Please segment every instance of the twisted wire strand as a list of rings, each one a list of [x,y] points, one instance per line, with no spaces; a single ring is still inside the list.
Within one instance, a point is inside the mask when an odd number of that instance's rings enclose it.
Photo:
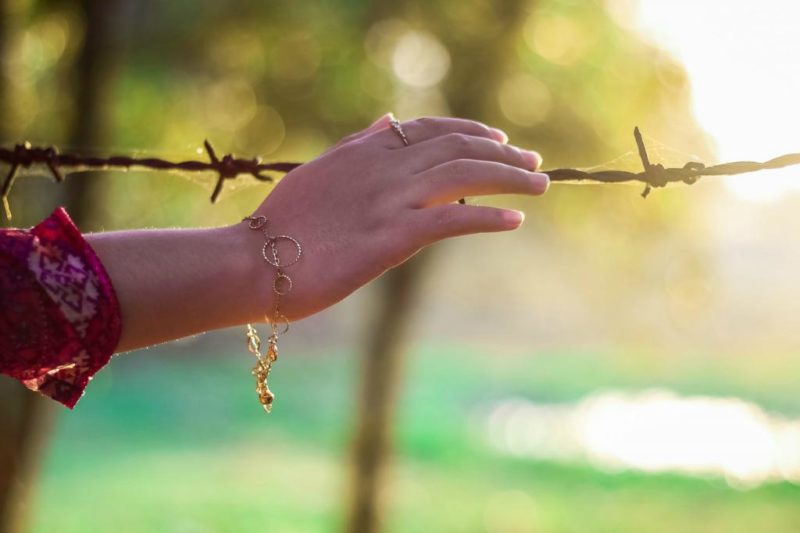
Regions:
[[[185,161],[175,162],[157,158],[141,158],[126,156],[97,157],[67,153],[61,154],[56,147],[35,147],[26,142],[15,145],[12,149],[0,147],[0,161],[9,165],[9,170],[0,189],[0,193],[7,218],[12,219],[8,198],[20,169],[36,165],[45,165],[56,182],[62,182],[64,178],[63,167],[75,169],[88,170],[141,168],[155,170],[193,172],[213,172],[217,174],[217,181],[211,196],[211,202],[215,203],[221,193],[225,179],[234,179],[241,175],[249,175],[258,180],[268,182],[274,181],[273,177],[263,173],[268,171],[286,173],[301,165],[301,163],[287,162],[263,163],[260,158],[244,159],[228,154],[218,157],[210,142],[206,140],[204,146],[210,161]]]
[[[643,168],[642,172],[634,172],[615,170],[606,170],[590,172],[569,168],[557,169],[545,171],[553,182],[582,181],[590,181],[604,183],[640,182],[646,184],[642,195],[645,199],[653,188],[664,187],[670,183],[682,182],[690,185],[696,183],[701,177],[712,176],[727,176],[754,172],[762,170],[775,169],[796,165],[800,165],[800,153],[788,154],[780,156],[764,162],[745,161],[724,163],[711,166],[707,166],[699,162],[688,162],[683,167],[667,168],[660,164],[652,164],[649,159],[645,145],[638,127],[634,129],[634,136]]]
[[[11,219],[8,197],[20,169],[39,164],[47,167],[56,182],[64,181],[63,167],[86,170],[94,170],[120,168],[129,169],[133,167],[167,171],[176,170],[186,172],[213,172],[217,174],[217,180],[210,199],[213,204],[218,199],[226,179],[235,179],[242,175],[249,175],[260,181],[271,182],[275,178],[263,172],[289,172],[303,163],[281,162],[263,163],[260,158],[245,159],[226,154],[220,159],[207,139],[203,144],[210,161],[188,161],[174,162],[157,158],[141,158],[126,156],[97,157],[66,153],[61,155],[55,147],[35,147],[26,142],[15,145],[12,149],[0,147],[0,161],[9,165],[9,170],[0,189],[0,193],[7,218]],[[800,165],[800,153],[786,154],[764,162],[742,161],[707,166],[698,162],[688,162],[683,167],[665,168],[662,164],[651,164],[639,127],[634,129],[634,136],[643,168],[641,172],[606,170],[590,172],[572,168],[562,168],[545,171],[553,182],[581,182],[588,181],[600,183],[640,182],[646,185],[641,197],[646,198],[653,188],[660,188],[672,183],[681,182],[692,185],[701,177],[735,175],[796,165]]]

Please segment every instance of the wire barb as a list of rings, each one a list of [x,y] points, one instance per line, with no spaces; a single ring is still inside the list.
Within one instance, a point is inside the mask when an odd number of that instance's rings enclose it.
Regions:
[[[634,128],[634,137],[636,142],[639,155],[642,162],[645,173],[652,172],[652,168],[640,130],[639,130],[638,126]],[[651,186],[648,182],[641,195],[645,200],[651,191]]]
[[[800,165],[800,153],[788,154],[763,162],[741,161],[708,166],[700,162],[687,162],[683,167],[675,168],[666,168],[660,164],[651,164],[640,130],[637,126],[634,130],[634,136],[640,158],[642,162],[643,171],[638,173],[618,170],[609,170],[590,172],[569,168],[565,168],[545,171],[553,182],[582,181],[592,181],[602,183],[617,183],[637,181],[645,184],[645,189],[641,194],[644,199],[648,196],[653,188],[661,188],[671,183],[682,182],[688,185],[696,183],[701,177],[712,176],[725,176],[742,174],[765,170],[782,168],[795,165]]]
[[[27,168],[37,164],[46,166],[54,180],[60,183],[65,179],[62,169],[66,167],[78,170],[95,170],[119,168],[128,169],[135,167],[147,169],[169,171],[198,172],[210,171],[216,173],[217,181],[211,196],[211,203],[216,202],[223,188],[224,180],[236,178],[241,175],[250,175],[260,181],[274,181],[273,177],[263,173],[269,171],[286,173],[301,165],[301,163],[285,162],[263,163],[259,157],[250,159],[238,158],[230,154],[218,157],[210,142],[206,139],[204,146],[210,161],[186,161],[176,162],[155,158],[139,158],[124,156],[96,157],[73,154],[61,154],[56,147],[34,147],[28,142],[16,144],[13,149],[0,147],[0,162],[8,164],[9,169],[0,189],[0,194],[7,219],[12,219],[8,198],[20,169]]]

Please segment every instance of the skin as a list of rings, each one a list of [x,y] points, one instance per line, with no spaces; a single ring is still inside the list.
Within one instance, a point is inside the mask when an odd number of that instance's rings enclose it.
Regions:
[[[548,175],[537,172],[542,160],[538,154],[508,145],[505,133],[475,121],[450,118],[424,117],[401,124],[411,146],[405,146],[389,125],[390,113],[363,130],[347,137],[311,161],[286,174],[252,215],[267,217],[270,235],[290,234],[303,245],[302,259],[285,270],[295,284],[280,304],[289,321],[299,320],[329,307],[388,270],[404,262],[424,247],[446,238],[475,233],[514,230],[522,224],[523,213],[501,208],[455,203],[460,197],[502,194],[541,195],[548,189]],[[201,229],[154,229],[95,233],[84,235],[106,268],[120,302],[123,327],[117,352],[127,351],[223,327],[267,321],[274,304],[272,283],[276,270],[261,258],[264,235],[241,222],[229,226]],[[278,249],[285,262],[295,251],[283,242]]]

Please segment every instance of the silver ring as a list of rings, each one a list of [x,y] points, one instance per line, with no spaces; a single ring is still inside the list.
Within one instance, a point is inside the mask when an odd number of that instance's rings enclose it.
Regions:
[[[394,118],[390,120],[390,125],[394,131],[398,134],[405,146],[409,146],[409,142],[402,128],[401,124],[398,120]]]

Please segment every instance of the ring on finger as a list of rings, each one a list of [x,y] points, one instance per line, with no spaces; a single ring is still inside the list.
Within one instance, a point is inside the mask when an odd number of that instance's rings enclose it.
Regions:
[[[409,146],[409,142],[402,127],[400,122],[395,118],[390,119],[390,125],[393,130],[400,137],[402,141],[405,146]]]

